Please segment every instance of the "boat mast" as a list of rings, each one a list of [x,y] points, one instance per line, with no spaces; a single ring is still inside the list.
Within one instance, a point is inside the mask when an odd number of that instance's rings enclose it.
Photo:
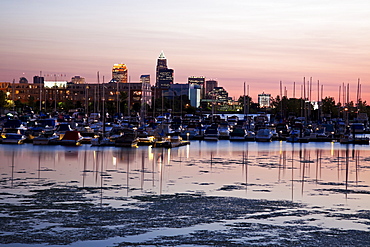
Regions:
[[[282,86],[282,82],[280,79],[280,94],[281,108],[280,106],[281,110],[280,108],[281,112],[281,116],[283,120],[284,119],[283,108],[283,101]]]
[[[249,90],[249,85],[247,85],[247,114],[249,114],[249,110],[250,98],[249,93],[250,95]]]
[[[244,80],[244,95],[243,99],[244,111],[244,115],[246,115],[246,84]]]
[[[39,86],[39,106],[40,110],[39,110],[41,113],[42,109],[42,91],[41,87],[42,83],[41,84],[42,71],[40,71]]]
[[[97,73],[98,78],[98,82],[97,95],[97,112],[100,112],[100,79],[99,70]]]
[[[116,81],[116,111],[118,114],[118,116],[120,111],[119,107],[120,109],[119,102],[119,81]]]
[[[103,75],[102,91],[103,89],[102,98],[102,113],[103,117],[102,115],[103,125],[103,137],[105,137],[105,123],[106,119],[104,118],[106,118],[105,109],[105,96],[104,81],[104,77]]]
[[[359,99],[360,101],[359,94],[360,82],[360,78],[358,78],[357,91],[357,95],[356,99],[357,103],[357,111],[359,108]]]
[[[130,102],[131,98],[130,95],[131,97],[131,90],[130,88],[131,80],[129,75],[129,79],[128,92],[128,117],[132,116],[131,115],[130,112],[131,100]]]

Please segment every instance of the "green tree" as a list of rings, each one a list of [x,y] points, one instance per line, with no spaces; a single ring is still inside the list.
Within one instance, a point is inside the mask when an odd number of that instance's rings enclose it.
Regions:
[[[0,107],[5,107],[7,104],[7,100],[6,93],[4,91],[0,91]]]
[[[128,93],[124,91],[121,91],[119,95],[119,99],[120,109],[121,113],[127,114],[125,113],[127,113],[128,101]]]
[[[322,100],[321,105],[321,111],[324,115],[325,114],[333,116],[331,117],[338,116],[338,109],[335,104],[335,101],[333,97],[324,97],[326,98]]]
[[[14,102],[17,112],[18,111],[22,111],[22,110],[24,106],[24,104],[22,104],[22,103],[19,99]]]
[[[114,102],[110,101],[106,102],[105,103],[105,111],[111,116],[113,116],[116,110],[116,108]]]
[[[140,112],[141,106],[141,104],[137,102],[133,104],[132,109],[132,110],[136,112]]]
[[[27,105],[32,108],[36,107],[35,106],[35,98],[32,96],[31,95],[28,99]]]

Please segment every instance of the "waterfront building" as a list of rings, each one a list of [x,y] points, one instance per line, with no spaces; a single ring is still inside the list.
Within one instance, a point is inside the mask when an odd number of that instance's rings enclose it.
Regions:
[[[128,69],[126,65],[124,64],[114,64],[112,70],[112,80],[116,82],[117,83],[127,83],[128,81]]]
[[[260,107],[263,108],[270,107],[270,102],[271,94],[266,94],[263,92],[262,94],[258,94],[258,102]]]
[[[40,90],[43,86],[42,84],[22,83],[1,82],[3,83],[0,83],[0,90],[4,92],[7,96],[7,98],[16,101],[18,100],[23,103],[29,102],[30,99],[37,100],[39,100]]]
[[[7,96],[7,98],[16,101],[18,100],[22,103],[28,103],[31,99],[35,102],[40,100],[41,96],[42,104],[42,108],[44,109],[48,102],[54,109],[55,102],[62,102],[71,101],[74,103],[80,102],[85,107],[91,102],[99,102],[103,97],[108,102],[116,102],[118,93],[117,88],[119,84],[115,83],[107,83],[103,84],[91,83],[81,84],[67,83],[67,81],[44,81],[44,84],[38,83],[34,84],[30,83],[22,83],[0,82],[0,90],[4,92]],[[119,86],[119,90],[122,92],[126,92],[129,97],[130,104],[133,105],[136,103],[151,105],[152,90],[150,84],[146,83],[127,83]]]

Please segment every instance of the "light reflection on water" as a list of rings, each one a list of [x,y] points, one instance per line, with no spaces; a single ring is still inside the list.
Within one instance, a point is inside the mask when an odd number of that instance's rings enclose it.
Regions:
[[[87,145],[79,147],[35,146],[28,144],[18,146],[0,145],[0,153],[3,162],[0,168],[2,190],[10,190],[14,193],[27,193],[37,187],[48,187],[58,185],[66,185],[82,187],[109,188],[102,191],[100,198],[93,198],[96,203],[118,207],[125,203],[131,196],[144,194],[193,193],[222,196],[233,196],[246,198],[288,200],[326,207],[344,207],[354,211],[366,207],[369,194],[370,176],[369,146],[342,145],[338,143],[320,143],[294,144],[282,142],[265,143],[220,141],[216,142],[192,141],[191,145],[172,149],[144,147],[135,148],[93,147]],[[10,197],[5,200],[15,200]]]

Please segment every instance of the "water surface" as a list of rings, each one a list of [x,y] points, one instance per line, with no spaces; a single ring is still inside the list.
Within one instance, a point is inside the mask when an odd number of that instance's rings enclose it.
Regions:
[[[77,147],[18,145],[0,145],[1,164],[0,168],[2,193],[0,202],[4,205],[25,205],[25,195],[31,196],[44,191],[59,188],[76,188],[95,192],[82,194],[87,201],[99,208],[121,209],[126,208],[138,208],[137,196],[153,196],[182,194],[277,201],[285,201],[298,204],[309,212],[308,216],[286,215],[277,216],[270,220],[273,224],[281,225],[291,221],[304,220],[309,225],[331,229],[368,231],[369,218],[346,217],[342,215],[357,215],[363,210],[368,210],[370,175],[370,153],[369,146],[353,145],[342,145],[338,143],[321,143],[293,144],[279,141],[268,143],[242,142],[232,142],[225,140],[217,142],[192,141],[190,145],[172,149],[146,147],[130,148],[104,147],[92,147],[88,145]],[[118,238],[108,238],[113,244],[124,240],[129,242],[147,238],[148,241],[169,231],[174,234],[175,228],[166,227],[158,230],[152,230],[144,235],[132,233],[130,237]],[[225,228],[225,224],[235,224],[227,220],[222,223],[196,224],[188,228],[178,225],[183,231],[196,232],[203,228],[209,231],[215,228],[219,230]],[[261,223],[261,219],[248,219],[248,224]],[[9,211],[2,210],[2,216],[10,216]],[[46,225],[40,223],[40,228],[44,229]],[[8,235],[12,233],[3,231],[2,234]]]

